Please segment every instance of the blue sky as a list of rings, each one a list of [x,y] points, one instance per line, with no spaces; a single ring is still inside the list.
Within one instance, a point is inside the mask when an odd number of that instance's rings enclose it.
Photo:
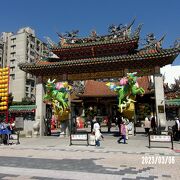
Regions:
[[[6,31],[9,32],[16,32],[19,28],[29,26],[35,30],[37,35],[41,40],[46,41],[44,37],[47,36],[56,42],[58,42],[58,38],[55,32],[64,32],[78,29],[80,37],[89,35],[90,31],[95,29],[99,35],[106,34],[108,26],[112,24],[126,24],[133,20],[134,17],[136,17],[134,28],[138,26],[138,24],[143,23],[143,28],[141,34],[141,39],[145,38],[146,34],[153,32],[158,39],[166,33],[166,38],[162,47],[167,48],[171,46],[177,38],[180,38],[180,0],[174,0],[173,1],[167,0],[123,0],[118,0],[52,0],[1,0],[0,5],[1,6],[0,15],[1,19],[0,32]],[[180,65],[180,56],[174,62],[175,65]]]

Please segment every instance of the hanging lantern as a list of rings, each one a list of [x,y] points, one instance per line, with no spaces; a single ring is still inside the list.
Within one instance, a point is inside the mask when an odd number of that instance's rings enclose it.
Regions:
[[[5,68],[0,68],[0,95],[1,99],[0,106],[0,111],[6,111],[8,108],[8,92],[9,76],[9,68],[7,67]]]

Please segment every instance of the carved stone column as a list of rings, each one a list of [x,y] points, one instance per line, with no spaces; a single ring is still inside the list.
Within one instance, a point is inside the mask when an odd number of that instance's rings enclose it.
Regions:
[[[36,107],[37,105],[36,114],[36,123],[39,122],[39,132],[38,134],[41,136],[43,136],[45,131],[45,126],[44,121],[46,109],[46,106],[44,102],[43,104],[43,97],[45,93],[44,92],[43,84],[42,79],[40,76],[38,79],[37,77],[36,90]],[[36,134],[37,135],[37,132],[35,132]]]
[[[165,104],[164,93],[163,82],[163,78],[161,74],[160,75],[160,70],[157,66],[155,69],[154,79],[155,91],[155,95],[156,111],[156,119],[158,127],[159,133],[161,130],[165,130],[167,123],[165,109]]]

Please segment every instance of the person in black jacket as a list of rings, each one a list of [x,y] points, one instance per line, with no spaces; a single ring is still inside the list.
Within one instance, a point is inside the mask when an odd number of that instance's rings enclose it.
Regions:
[[[175,135],[174,139],[178,141],[180,140],[180,121],[178,117],[176,117],[175,120],[175,130],[174,128],[175,132],[174,137]]]
[[[154,135],[155,133],[156,135],[156,121],[155,116],[152,116],[151,119],[151,127]]]

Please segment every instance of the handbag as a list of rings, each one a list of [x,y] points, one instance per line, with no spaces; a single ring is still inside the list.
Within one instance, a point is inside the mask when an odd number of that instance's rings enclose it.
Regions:
[[[95,139],[95,135],[91,134],[89,136],[89,145],[95,146],[96,142]]]

